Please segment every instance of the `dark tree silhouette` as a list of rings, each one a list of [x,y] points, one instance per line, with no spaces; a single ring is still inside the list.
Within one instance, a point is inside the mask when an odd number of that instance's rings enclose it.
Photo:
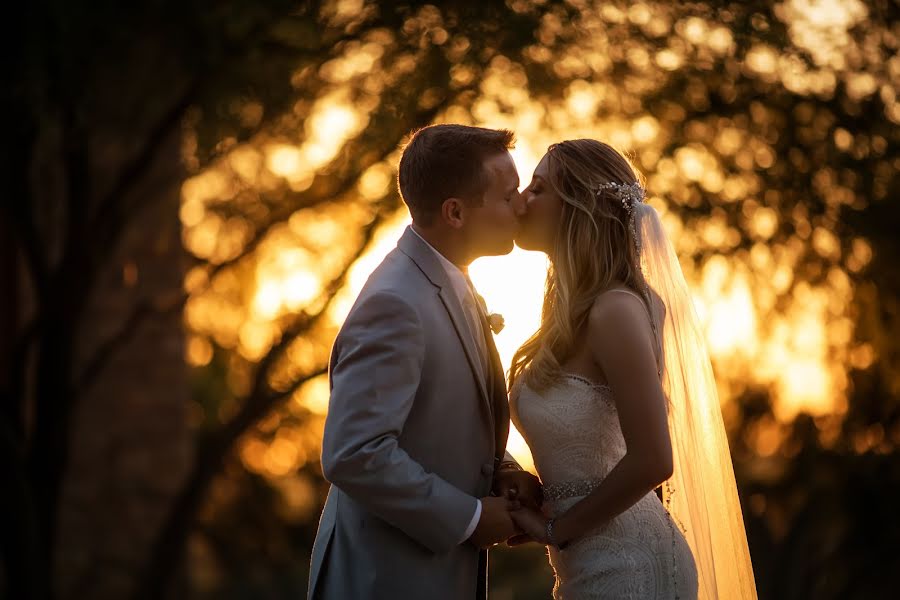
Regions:
[[[392,52],[415,54],[421,69],[385,88],[370,127],[348,145],[333,168],[321,171],[305,193],[278,192],[266,217],[252,221],[254,233],[235,257],[206,267],[209,281],[251,255],[270,230],[300,209],[337,201],[348,195],[364,170],[394,150],[408,130],[429,123],[439,111],[468,90],[449,85],[450,60],[437,44],[427,43],[428,28],[403,28],[425,5],[415,2],[366,6],[357,14],[343,15],[333,2],[194,2],[129,4],[38,1],[16,6],[6,22],[4,63],[11,73],[2,104],[7,125],[1,166],[6,185],[0,224],[0,268],[5,290],[2,296],[2,438],[9,493],[4,495],[3,582],[10,598],[50,598],[61,593],[54,569],[60,546],[59,518],[79,412],[90,393],[125,375],[117,362],[131,342],[145,344],[147,327],[175,327],[186,298],[178,283],[178,253],[168,255],[177,278],[119,300],[127,305],[97,340],[98,298],[107,296],[110,285],[133,285],[135,263],[126,258],[153,242],[134,239],[144,223],[170,233],[162,241],[177,244],[178,231],[159,222],[173,224],[178,208],[178,188],[185,175],[181,137],[188,126],[197,142],[186,166],[194,170],[217,161],[228,148],[272,127],[299,99],[314,99],[325,85],[317,68],[375,30],[400,33]],[[181,563],[184,546],[209,487],[237,439],[304,382],[324,371],[324,363],[273,388],[272,369],[290,344],[316,327],[355,258],[364,251],[375,228],[398,204],[393,192],[371,203],[371,216],[358,235],[349,259],[323,290],[324,303],[314,312],[301,311],[285,323],[278,342],[253,367],[252,384],[231,417],[200,432],[191,464],[163,515],[135,595],[156,598],[164,595]],[[448,30],[470,36],[474,66],[491,53],[513,51],[531,40],[536,15],[493,2],[471,5],[463,2],[444,7]],[[64,594],[90,593],[104,566],[100,563]],[[249,121],[239,108],[252,103],[265,108]]]
[[[769,391],[751,383],[739,394],[732,443],[761,597],[871,598],[885,596],[897,583],[893,502],[900,480],[896,469],[900,427],[898,220],[898,140],[897,4],[883,0],[860,4],[867,16],[850,27],[840,70],[794,42],[787,6],[763,2],[654,3],[532,2],[288,2],[58,2],[38,0],[8,8],[3,39],[7,82],[0,98],[5,124],[0,163],[4,189],[0,214],[0,454],[7,480],[2,497],[0,596],[13,598],[202,596],[183,577],[187,541],[203,539],[230,573],[208,592],[217,596],[300,588],[315,522],[289,523],[279,513],[272,483],[244,468],[232,452],[242,437],[265,429],[259,423],[274,415],[289,423],[284,401],[325,370],[325,357],[313,352],[302,368],[285,368],[295,343],[332,336],[326,316],[354,261],[368,249],[375,230],[402,207],[393,188],[370,198],[358,192],[368,170],[389,163],[407,131],[451,114],[472,114],[482,94],[481,81],[495,60],[521,70],[521,87],[549,108],[561,104],[575,83],[604,84],[609,94],[590,114],[597,122],[653,116],[660,140],[639,166],[653,183],[669,186],[663,194],[688,239],[715,219],[737,235],[735,242],[685,244],[684,264],[698,266],[715,254],[749,265],[754,248],[797,249],[791,284],[778,293],[772,313],[786,308],[798,286],[846,278],[852,287],[853,346],[865,349],[848,365],[847,410],[838,420],[805,416],[779,426],[783,439],[774,456],[758,456],[750,433],[775,420]],[[261,357],[251,360],[214,339],[210,365],[188,373],[184,367],[182,314],[192,299],[229,278],[246,282],[261,249],[297,214],[328,207],[364,216],[347,224],[344,254],[307,307],[277,319],[278,333]],[[285,138],[303,141],[315,101],[338,87],[329,72],[363,43],[379,46],[380,59],[341,82],[369,120],[299,192],[286,185],[243,185],[205,209],[247,231],[236,251],[214,256],[185,253],[178,219],[181,187],[187,177],[221,165],[235,147]],[[701,148],[747,192],[738,200],[696,178],[668,172],[685,148]],[[496,569],[517,592],[546,595],[541,554],[497,553]],[[760,237],[752,217],[761,208],[778,215],[773,233]],[[723,129],[735,129],[741,147],[728,149],[717,142]],[[313,459],[303,470],[321,495],[325,488]],[[499,97],[499,114],[515,113],[514,101]],[[110,539],[99,551],[78,535]],[[216,483],[237,490],[211,499]],[[260,571],[275,582],[247,583]],[[832,233],[837,249],[815,243]],[[188,270],[202,290],[183,281]],[[711,39],[718,25],[729,34]]]

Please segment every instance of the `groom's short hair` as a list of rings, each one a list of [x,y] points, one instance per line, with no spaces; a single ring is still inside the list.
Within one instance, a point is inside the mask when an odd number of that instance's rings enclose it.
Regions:
[[[515,138],[514,133],[506,129],[498,130],[454,124],[440,124],[425,127],[413,132],[403,151],[399,165],[398,183],[401,195],[408,207],[415,223],[429,226],[447,198],[456,197],[477,205],[481,204],[489,181],[482,162],[491,155],[508,151],[514,146]]]

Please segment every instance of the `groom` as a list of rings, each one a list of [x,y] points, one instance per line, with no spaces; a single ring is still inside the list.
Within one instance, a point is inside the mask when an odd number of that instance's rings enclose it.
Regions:
[[[518,534],[508,511],[506,492],[514,487],[523,501],[539,502],[540,484],[504,453],[510,426],[505,380],[482,304],[467,275],[467,265],[479,256],[508,254],[512,249],[520,207],[519,178],[509,151],[514,141],[512,132],[455,125],[436,125],[416,131],[405,148],[399,164],[399,188],[414,221],[364,286],[335,341],[330,364],[330,404],[324,432],[322,462],[325,478],[332,483],[321,519],[312,554],[309,599],[469,599],[486,597],[487,548]]]

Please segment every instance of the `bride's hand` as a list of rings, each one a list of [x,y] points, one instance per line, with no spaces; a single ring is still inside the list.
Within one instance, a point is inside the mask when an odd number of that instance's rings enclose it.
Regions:
[[[522,532],[532,540],[541,544],[547,545],[549,541],[547,537],[547,518],[539,511],[519,505],[519,507],[510,511],[510,515],[517,526]]]

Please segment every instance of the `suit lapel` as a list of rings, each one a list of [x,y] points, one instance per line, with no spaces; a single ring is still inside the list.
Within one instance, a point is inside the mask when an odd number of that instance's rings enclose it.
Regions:
[[[478,386],[489,420],[496,431],[493,413],[493,394],[489,392],[474,339],[469,333],[469,328],[463,310],[444,269],[431,249],[408,227],[398,242],[398,248],[411,259],[434,285],[440,288],[438,295],[454,327]]]
[[[502,461],[504,455],[509,433],[509,410],[508,397],[502,365],[489,325],[485,317],[484,322],[485,341],[488,350],[491,368],[493,373],[491,394],[494,420],[496,447],[496,457]]]
[[[502,364],[495,343],[489,321],[487,307],[483,297],[476,293],[477,299],[480,306],[479,314],[481,318],[485,344],[488,354],[488,359],[491,371],[490,386],[495,432],[497,458],[502,461],[508,439],[509,431],[509,409],[508,396]]]
[[[481,364],[481,360],[472,337],[469,333],[468,323],[464,316],[463,309],[460,305],[455,293],[450,288],[440,290],[439,296],[447,311],[465,351],[471,369],[476,378],[483,398],[489,409],[491,408],[490,398],[484,373]]]

